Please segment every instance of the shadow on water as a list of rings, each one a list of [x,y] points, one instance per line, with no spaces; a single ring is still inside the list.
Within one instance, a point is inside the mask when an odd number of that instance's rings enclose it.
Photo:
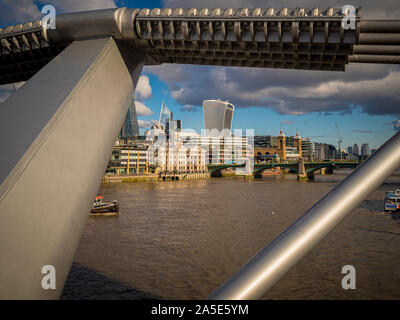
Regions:
[[[147,300],[160,299],[159,297],[127,286],[118,281],[109,278],[92,269],[86,267],[74,262],[72,266],[64,287],[61,297],[62,300],[110,300],[114,299],[123,300]]]
[[[391,214],[391,218],[400,226],[400,212],[396,212]]]
[[[361,206],[359,207],[372,212],[383,212],[384,201],[382,200],[374,200],[366,199],[368,200],[364,200],[360,205]]]

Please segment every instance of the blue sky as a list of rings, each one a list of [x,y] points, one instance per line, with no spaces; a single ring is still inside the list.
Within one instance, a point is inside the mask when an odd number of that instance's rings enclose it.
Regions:
[[[184,128],[192,128],[199,132],[203,125],[201,102],[206,99],[219,99],[228,100],[236,106],[232,127],[243,129],[254,129],[257,135],[269,134],[277,135],[281,127],[287,135],[294,135],[298,129],[301,136],[311,137],[313,141],[330,143],[337,146],[336,122],[345,146],[369,143],[371,148],[377,148],[395,133],[400,127],[400,98],[398,94],[400,83],[400,68],[395,66],[375,65],[365,65],[349,66],[346,72],[328,72],[260,69],[232,68],[173,65],[163,65],[154,67],[145,67],[142,74],[149,81],[145,83],[146,94],[137,95],[137,101],[141,102],[139,116],[142,130],[158,117],[162,100],[164,100],[176,119],[182,119]],[[113,6],[125,6],[133,8],[174,7],[217,7],[270,6],[281,7],[291,1],[231,0],[202,1],[186,0],[139,1],[127,0],[60,0],[46,1],[24,0],[0,0],[0,26],[31,21],[40,17],[40,9],[43,4],[54,4],[58,13],[102,8]],[[363,8],[381,17],[398,17],[400,5],[390,0],[382,0],[377,4],[371,0],[362,1]],[[299,0],[297,5],[326,7],[316,0]],[[5,98],[10,90],[4,86],[0,88],[0,100]],[[341,1],[329,1],[329,6],[335,5]]]

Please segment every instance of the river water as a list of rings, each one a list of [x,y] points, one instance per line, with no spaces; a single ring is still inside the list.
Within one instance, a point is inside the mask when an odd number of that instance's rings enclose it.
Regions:
[[[347,175],[349,171],[339,171],[332,175],[317,176],[314,182],[299,182],[294,175],[274,176],[261,179],[247,180],[237,177],[190,181],[146,182],[102,185],[99,192],[108,200],[119,200],[121,213],[120,217],[90,217],[87,224],[62,296],[63,299],[203,299],[233,274],[245,263],[286,228]],[[364,202],[269,291],[264,299],[400,299],[400,214],[388,214],[383,212],[384,192],[400,188],[400,176],[392,176]],[[342,277],[341,270],[344,265],[353,265],[356,270],[356,290],[344,290],[341,285]]]

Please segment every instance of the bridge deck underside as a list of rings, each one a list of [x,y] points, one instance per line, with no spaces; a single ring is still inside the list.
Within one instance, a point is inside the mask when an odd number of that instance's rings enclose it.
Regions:
[[[357,39],[358,29],[341,29],[341,22],[344,17],[340,9],[246,9],[165,9],[143,9],[138,12],[131,28],[136,38],[127,41],[151,58],[152,63],[171,63],[271,68],[343,71]],[[62,43],[51,41],[52,30],[42,31],[41,21],[0,29],[0,84],[27,80],[53,58],[73,40],[79,39],[64,38]],[[57,25],[57,32],[68,34],[61,29],[63,25]]]
[[[355,12],[354,26],[348,29],[342,27],[342,21],[349,18],[344,15],[341,8],[314,9],[294,8],[284,8],[278,9],[268,8],[184,9],[180,8],[150,9],[134,9],[120,8],[94,11],[73,13],[57,16],[57,29],[43,31],[40,21],[12,26],[0,29],[0,84],[10,83],[27,80],[73,41],[113,36],[145,54],[147,64],[171,63],[247,67],[335,71],[344,71],[347,63],[400,63],[400,21],[361,20],[359,8]],[[129,25],[122,33],[118,33],[116,25],[122,25],[117,21],[109,21],[124,13],[128,14]]]

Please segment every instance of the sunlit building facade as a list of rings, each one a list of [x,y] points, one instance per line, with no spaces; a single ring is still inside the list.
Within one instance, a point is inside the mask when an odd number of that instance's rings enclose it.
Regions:
[[[215,100],[204,100],[203,103],[204,125],[204,128],[209,130],[216,129],[220,131],[227,129],[230,131],[232,126],[232,122],[234,110],[234,106],[230,103],[225,101]]]

